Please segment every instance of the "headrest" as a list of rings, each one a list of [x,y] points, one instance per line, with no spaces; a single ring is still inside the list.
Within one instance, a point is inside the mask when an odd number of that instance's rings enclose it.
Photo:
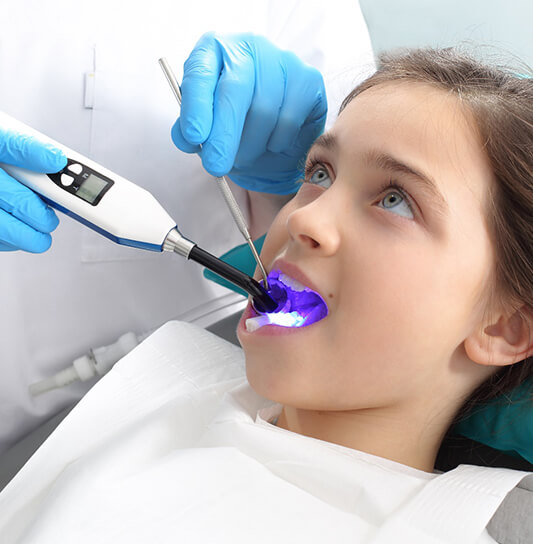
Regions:
[[[532,400],[533,380],[528,380],[507,394],[498,397],[487,403],[480,405],[472,410],[464,419],[452,427],[451,434],[463,436],[489,446],[510,455],[526,459],[529,463],[533,463],[533,404]]]

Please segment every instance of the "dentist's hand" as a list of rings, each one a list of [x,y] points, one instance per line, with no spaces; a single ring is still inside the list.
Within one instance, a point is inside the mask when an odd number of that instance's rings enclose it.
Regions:
[[[0,168],[0,251],[11,251],[20,249],[34,253],[40,253],[45,251],[51,246],[51,238],[50,234],[57,226],[59,221],[53,210],[49,207],[32,191],[10,176]],[[8,131],[0,128],[0,163],[5,163],[44,173],[57,172],[66,166],[67,160],[65,156],[61,151],[44,144],[31,137]]]
[[[323,130],[327,111],[326,95],[322,77],[318,70],[305,64],[293,53],[280,50],[265,38],[250,34],[226,36],[209,33],[202,36],[185,63],[182,84],[182,103],[180,116],[172,130],[172,138],[176,146],[184,152],[201,154],[204,168],[214,176],[227,175],[239,185],[247,189],[268,193],[287,194],[296,192],[302,177],[303,160],[308,149]]]

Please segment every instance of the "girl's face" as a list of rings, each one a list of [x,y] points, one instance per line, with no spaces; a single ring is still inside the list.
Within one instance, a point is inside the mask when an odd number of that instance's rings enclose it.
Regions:
[[[493,256],[483,213],[492,175],[474,126],[456,98],[429,85],[417,83],[392,83],[373,87],[353,99],[339,117],[332,130],[318,139],[308,154],[306,181],[293,199],[279,212],[269,231],[261,255],[267,269],[278,268],[319,292],[328,304],[329,316],[310,326],[292,330],[269,325],[251,333],[244,328],[245,313],[239,325],[238,336],[245,352],[248,381],[259,394],[284,404],[308,410],[340,411],[416,404],[423,409],[425,403],[450,394],[474,365],[465,354],[463,342],[481,323],[483,295],[492,265]]]

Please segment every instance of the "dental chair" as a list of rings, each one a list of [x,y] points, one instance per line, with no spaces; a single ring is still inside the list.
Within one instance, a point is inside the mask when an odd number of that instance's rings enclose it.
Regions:
[[[510,455],[468,438],[449,434],[444,439],[436,461],[436,470],[446,472],[461,464],[508,468],[532,473],[510,492],[493,517],[487,529],[491,536],[501,544],[518,544],[533,542],[533,464],[523,458]],[[217,308],[212,306],[198,308],[191,312],[179,316],[180,320],[196,324],[224,339],[237,345],[236,327],[241,314],[246,304],[245,298],[234,293],[224,298]],[[0,457],[0,491],[5,487],[25,463],[75,406],[71,406],[60,412],[21,440]]]

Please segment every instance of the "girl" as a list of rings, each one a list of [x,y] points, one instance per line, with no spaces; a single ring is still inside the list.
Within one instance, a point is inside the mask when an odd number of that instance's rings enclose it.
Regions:
[[[305,182],[296,197],[280,212],[269,231],[262,254],[268,268],[278,268],[317,290],[327,300],[330,316],[313,327],[284,331],[270,326],[252,334],[239,327],[239,338],[246,355],[248,381],[257,392],[284,405],[278,425],[290,430],[385,457],[430,472],[443,436],[461,407],[499,395],[525,380],[533,371],[531,325],[533,302],[533,82],[507,72],[490,68],[452,50],[427,50],[382,58],[379,70],[346,97],[334,129],[317,139],[307,157]]]

